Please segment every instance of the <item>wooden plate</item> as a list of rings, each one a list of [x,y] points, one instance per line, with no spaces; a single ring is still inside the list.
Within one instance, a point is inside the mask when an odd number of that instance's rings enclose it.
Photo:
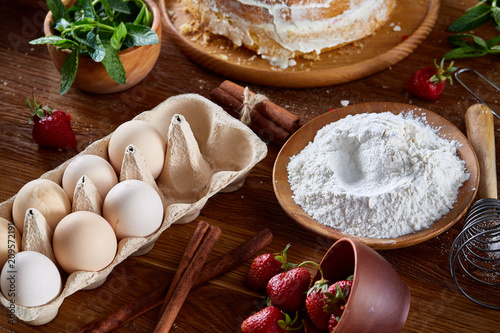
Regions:
[[[472,203],[477,191],[479,180],[479,170],[477,158],[471,145],[463,133],[445,119],[430,111],[406,104],[377,102],[378,103],[367,103],[345,107],[324,114],[307,123],[291,136],[279,152],[273,170],[273,187],[278,200],[285,212],[296,222],[305,228],[327,238],[338,239],[345,237],[356,239],[375,249],[394,249],[414,245],[434,237],[445,231],[455,224],[466,212]],[[395,238],[388,238],[384,239],[352,236],[334,228],[321,224],[309,216],[292,198],[292,193],[288,179],[287,166],[291,157],[299,153],[315,136],[317,131],[328,124],[350,115],[371,112],[381,112],[390,111],[396,114],[410,110],[417,116],[425,116],[430,126],[434,128],[439,128],[438,134],[446,139],[457,140],[460,144],[458,148],[458,156],[466,162],[466,167],[470,175],[469,179],[460,187],[457,199],[451,211],[433,224],[428,229]]]
[[[383,70],[397,63],[413,52],[426,38],[437,20],[439,8],[439,0],[397,0],[395,12],[389,22],[373,35],[353,44],[321,54],[321,60],[313,62],[302,59],[297,59],[297,65],[284,70],[271,66],[268,61],[258,57],[252,52],[242,47],[235,49],[228,44],[228,40],[222,37],[212,38],[208,44],[204,45],[198,40],[192,40],[192,36],[182,34],[179,29],[184,24],[192,20],[192,16],[184,10],[184,0],[160,0],[159,3],[166,32],[177,46],[188,58],[206,68],[224,76],[246,82],[271,86],[286,87],[312,87],[325,86],[343,83],[359,79]],[[402,31],[396,31],[398,26]]]

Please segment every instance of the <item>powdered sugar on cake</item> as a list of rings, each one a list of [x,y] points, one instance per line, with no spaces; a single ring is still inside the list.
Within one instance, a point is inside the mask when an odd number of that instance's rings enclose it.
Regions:
[[[317,56],[322,52],[350,43],[370,35],[382,26],[391,17],[395,4],[395,0],[241,0],[227,1],[223,0],[186,0],[188,10],[199,20],[208,27],[209,32],[227,37],[237,46],[245,46],[254,51],[272,64],[285,69],[290,65],[290,60],[298,56]]]

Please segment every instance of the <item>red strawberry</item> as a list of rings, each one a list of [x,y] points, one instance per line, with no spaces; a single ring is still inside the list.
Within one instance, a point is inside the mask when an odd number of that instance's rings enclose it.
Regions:
[[[267,306],[267,307],[244,320],[241,326],[241,331],[244,333],[264,333],[285,332],[291,330],[295,330],[299,328],[292,328],[298,318],[298,316],[292,321],[288,314],[284,314],[281,310],[276,307],[272,306]]]
[[[246,279],[247,286],[251,289],[256,290],[265,290],[268,282],[272,277],[282,271],[285,271],[293,265],[287,262],[287,257],[286,253],[290,245],[288,244],[280,254],[273,254],[269,253],[261,255],[255,258],[252,263]]]
[[[329,319],[328,322],[328,332],[330,333],[334,332],[335,327],[338,325],[338,321],[341,319],[333,314],[331,314]]]
[[[71,117],[62,111],[56,110],[55,111],[48,107],[39,106],[36,102],[35,98],[33,98],[33,108],[29,99],[26,102],[31,111],[30,123],[34,123],[32,134],[34,140],[39,146],[58,149],[76,149],[76,139],[70,123]]]
[[[326,297],[324,293],[329,288],[328,281],[324,279],[322,270],[319,265],[315,264],[318,268],[318,270],[321,274],[321,278],[317,281],[314,284],[308,291],[305,303],[307,313],[309,318],[315,327],[320,330],[328,330],[328,322],[330,314],[325,311],[326,303]]]
[[[434,60],[434,66],[428,66],[421,69],[414,74],[407,83],[405,87],[406,92],[411,95],[429,101],[434,101],[438,99],[444,88],[446,80],[449,79],[451,84],[453,83],[451,75],[457,68],[453,67],[453,61],[445,71],[444,66],[444,60],[443,58],[439,66]]]
[[[352,286],[353,281],[353,276],[349,276],[346,280],[342,280],[338,281],[330,286],[325,293],[326,299],[326,307],[324,308],[326,312],[334,314],[339,317],[340,317],[343,311],[349,297]]]
[[[266,290],[269,297],[273,305],[276,306],[282,310],[289,313],[295,312],[301,309],[304,305],[307,291],[309,287],[311,277],[309,271],[302,267],[298,267],[276,275],[269,280]]]
[[[325,287],[325,290],[320,289],[316,290],[312,290],[307,296],[305,303],[308,316],[311,321],[316,328],[320,330],[326,330],[328,327],[328,322],[330,315],[329,313],[325,312],[323,308],[326,306],[324,291],[326,291]],[[326,287],[328,286],[325,284]]]

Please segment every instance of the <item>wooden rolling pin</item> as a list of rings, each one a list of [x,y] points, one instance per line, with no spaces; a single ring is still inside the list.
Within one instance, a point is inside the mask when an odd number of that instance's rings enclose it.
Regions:
[[[479,185],[476,199],[491,198],[497,199],[497,180],[496,169],[495,146],[494,121],[493,115],[489,107],[483,104],[473,104],[466,112],[465,119],[467,135],[469,141],[474,149],[478,159],[479,165]]]

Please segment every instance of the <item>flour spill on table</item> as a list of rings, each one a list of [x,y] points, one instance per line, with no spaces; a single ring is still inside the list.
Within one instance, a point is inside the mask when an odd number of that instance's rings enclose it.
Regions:
[[[393,238],[425,229],[452,209],[460,187],[469,177],[465,164],[457,155],[458,141],[441,138],[435,129],[428,125],[425,119],[410,112],[398,115],[388,112],[350,115],[319,130],[314,139],[298,154],[292,157],[287,167],[289,183],[293,192],[293,199],[304,211],[321,224],[333,227],[344,233],[358,236],[378,238]]]

